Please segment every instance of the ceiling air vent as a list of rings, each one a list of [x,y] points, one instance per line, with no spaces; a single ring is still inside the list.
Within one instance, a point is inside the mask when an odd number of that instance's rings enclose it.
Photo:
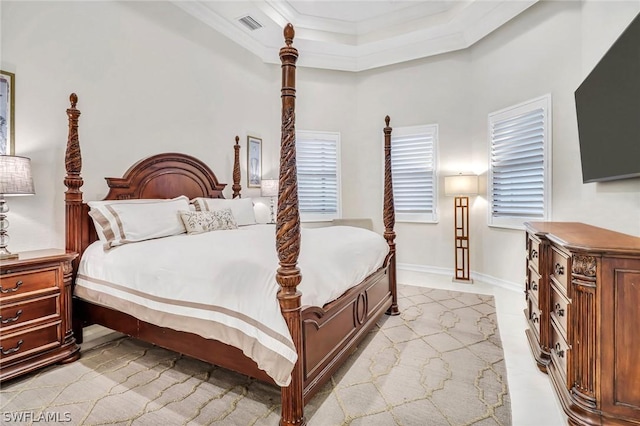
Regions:
[[[240,23],[241,23],[246,26],[246,27],[252,31],[263,27],[264,26],[250,16],[248,15],[238,19]]]

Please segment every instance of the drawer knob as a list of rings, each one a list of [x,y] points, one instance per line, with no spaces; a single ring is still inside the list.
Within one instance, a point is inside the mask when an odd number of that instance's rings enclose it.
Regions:
[[[536,313],[534,313],[536,312],[532,313],[532,322],[537,323],[539,322],[539,319]]]
[[[562,348],[560,344],[561,343],[556,343],[555,347],[555,351],[558,357],[563,358],[565,353],[565,351],[560,348]]]
[[[560,263],[556,263],[554,267],[554,273],[557,275],[564,275],[564,265],[563,267]]]
[[[538,258],[538,251],[534,249],[532,249],[531,252],[531,257],[532,259],[537,258]]]
[[[535,281],[533,284],[532,282],[531,289],[534,290],[538,290],[538,285]]]
[[[16,347],[8,349],[7,348],[6,352],[2,346],[0,346],[0,351],[2,354],[3,355],[8,355],[15,352],[19,351],[21,347],[24,342],[23,340],[19,340]]]
[[[14,316],[10,318],[3,319],[3,318],[0,314],[0,321],[2,324],[6,324],[17,321],[23,312],[23,310],[21,309],[16,312],[15,316]]]
[[[23,281],[22,280],[18,280],[13,288],[4,289],[1,285],[0,288],[0,292],[4,294],[14,292],[18,290],[19,288],[23,283]]]
[[[565,311],[558,302],[557,304],[556,302],[555,307],[555,312],[559,317],[563,317],[565,312]]]

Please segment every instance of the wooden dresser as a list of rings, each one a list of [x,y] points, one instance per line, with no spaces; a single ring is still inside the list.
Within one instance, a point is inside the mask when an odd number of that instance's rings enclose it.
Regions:
[[[71,327],[71,262],[78,256],[74,253],[67,253],[63,250],[50,249],[20,253],[19,259],[4,260],[0,261],[0,382],[54,363],[73,361],[79,357],[79,348],[76,344]]]
[[[526,251],[527,261],[526,284],[527,307],[525,313],[529,326],[526,332],[531,349],[540,369],[548,374],[571,425],[640,425],[640,238],[580,223],[562,222],[527,222]]]

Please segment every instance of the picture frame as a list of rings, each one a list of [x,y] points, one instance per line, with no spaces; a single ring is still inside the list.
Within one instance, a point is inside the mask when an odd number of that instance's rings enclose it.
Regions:
[[[15,149],[15,74],[4,70],[0,70],[0,155],[14,155]]]
[[[261,188],[262,164],[262,139],[252,136],[247,136],[247,183],[249,188]]]

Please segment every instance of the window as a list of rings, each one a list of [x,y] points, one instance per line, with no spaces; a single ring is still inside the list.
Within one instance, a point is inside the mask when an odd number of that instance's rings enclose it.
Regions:
[[[489,114],[490,161],[489,170],[489,198],[490,204],[489,225],[522,228],[523,223],[528,220],[546,220],[550,217],[551,159],[551,95],[545,96]]]
[[[436,150],[438,135],[438,125],[425,125],[409,127],[394,128],[391,139],[391,157],[394,201],[396,220],[403,222],[437,222],[436,207],[437,194],[436,187]]]
[[[296,136],[297,170],[299,205],[301,221],[328,221],[341,216],[340,189],[340,133],[330,132],[297,131]]]

